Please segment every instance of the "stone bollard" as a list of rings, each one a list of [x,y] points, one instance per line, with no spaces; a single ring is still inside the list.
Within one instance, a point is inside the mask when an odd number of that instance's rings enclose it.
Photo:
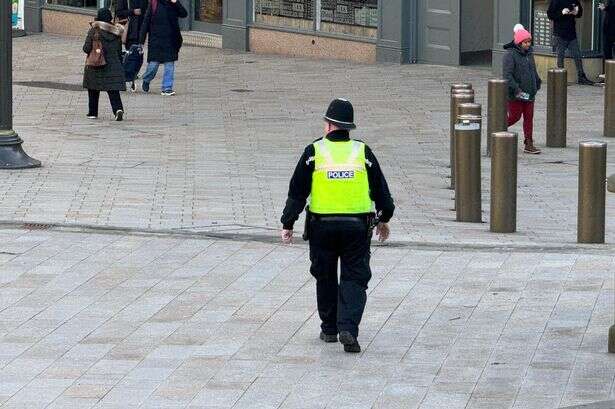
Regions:
[[[460,93],[456,93],[451,95],[450,137],[450,155],[451,177],[451,189],[455,189],[455,170],[454,166],[455,160],[455,146],[454,141],[455,127],[459,114],[458,109],[458,105],[465,103],[474,103],[474,95],[473,90],[462,89]]]
[[[579,169],[578,192],[578,218],[577,239],[578,243],[605,243],[605,206],[606,184],[606,166],[607,144],[602,142],[590,142],[581,142],[579,146]]]
[[[490,231],[497,233],[514,233],[516,229],[517,197],[517,161],[518,137],[516,133],[504,132],[492,133],[491,141],[492,145],[491,158],[491,176]]]
[[[481,191],[481,152],[480,148],[481,140],[481,125],[466,120],[455,126],[455,153],[458,173],[455,187],[456,209],[456,220],[462,222],[482,222]]]
[[[557,147],[561,148],[566,147],[567,125],[567,71],[564,69],[550,69],[548,72],[547,109],[547,115],[546,122],[547,126],[546,133],[546,147]]]
[[[489,157],[491,153],[491,138],[493,133],[507,131],[508,127],[508,114],[507,110],[508,100],[508,82],[503,79],[491,79],[488,83],[488,112],[487,135],[487,144],[486,153]]]
[[[605,62],[605,71],[606,77],[605,81],[604,114],[604,137],[615,137],[615,60],[609,60]]]

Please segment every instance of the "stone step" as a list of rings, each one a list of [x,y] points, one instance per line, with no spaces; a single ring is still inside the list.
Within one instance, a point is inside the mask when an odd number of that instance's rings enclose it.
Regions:
[[[217,34],[213,34],[193,31],[181,32],[184,39],[184,45],[199,47],[217,48],[220,49],[222,48],[222,36]]]

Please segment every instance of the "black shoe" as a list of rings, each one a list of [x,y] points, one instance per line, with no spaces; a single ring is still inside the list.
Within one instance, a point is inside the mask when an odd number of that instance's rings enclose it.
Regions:
[[[338,341],[337,336],[337,334],[327,334],[321,331],[320,335],[320,339],[325,342],[328,343],[335,343]]]
[[[123,119],[124,114],[123,110],[119,109],[121,110],[116,111],[115,116],[115,120],[118,121],[122,121]]]
[[[583,76],[578,78],[578,84],[581,85],[588,85],[592,86],[596,84],[585,76]]]
[[[347,331],[341,331],[339,334],[339,340],[344,346],[344,351],[348,353],[361,353],[361,348],[356,338],[352,334]]]

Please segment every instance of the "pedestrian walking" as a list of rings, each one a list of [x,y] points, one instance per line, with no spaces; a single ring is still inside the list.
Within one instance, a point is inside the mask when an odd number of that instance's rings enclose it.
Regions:
[[[504,46],[507,51],[503,60],[503,78],[507,80],[509,93],[508,104],[508,126],[512,126],[523,117],[524,143],[524,152],[531,154],[541,154],[540,150],[535,147],[533,140],[533,122],[535,97],[541,86],[541,80],[538,74],[533,54],[531,34],[526,29],[515,26],[514,41]]]
[[[118,0],[115,11],[115,20],[124,27],[123,41],[126,52],[125,58],[130,56],[134,62],[135,57],[141,57],[142,62],[142,48],[139,47],[140,33],[148,6],[148,0]],[[130,69],[125,70],[126,80],[131,83],[130,88],[132,92],[136,91],[135,79],[139,76],[140,64],[134,73],[135,63],[130,63]]]
[[[112,14],[110,10],[103,8],[98,10],[96,20],[92,23],[82,50],[88,55],[84,72],[83,87],[88,90],[89,104],[88,118],[95,120],[98,116],[99,99],[101,91],[107,91],[113,112],[117,121],[123,121],[124,111],[120,91],[126,91],[124,74],[122,63],[122,48],[121,37],[123,29],[120,25],[111,24],[112,20]],[[90,63],[93,59],[96,63]]]
[[[604,82],[604,72],[605,68],[604,61],[613,59],[613,48],[615,44],[615,0],[607,0],[598,4],[599,9],[603,11],[604,15],[603,26],[603,54],[604,58],[603,63],[603,73],[601,76],[601,82]]]
[[[283,243],[292,243],[294,224],[304,209],[309,196],[304,237],[309,240],[311,267],[310,272],[316,280],[317,303],[321,324],[320,339],[326,342],[337,342],[338,336],[346,352],[357,353],[361,351],[358,339],[359,327],[366,303],[368,283],[371,277],[370,262],[370,246],[373,226],[381,242],[387,240],[390,232],[388,225],[395,208],[387,183],[374,154],[365,143],[350,138],[349,130],[355,129],[353,105],[345,99],[335,99],[330,105],[325,116],[325,136],[306,147],[297,165],[291,180],[286,204],[281,220],[283,227],[281,234]],[[341,266],[339,284],[337,272],[338,259]]]
[[[583,14],[583,8],[579,0],[551,0],[547,12],[549,19],[553,21],[554,47],[557,54],[557,66],[564,69],[564,62],[567,50],[574,60],[577,72],[578,84],[583,85],[594,85],[594,82],[588,79],[584,71],[576,30],[576,19],[581,18]]]
[[[179,18],[184,18],[188,16],[187,11],[178,0],[151,0],[142,25],[140,36],[140,43],[144,44],[147,35],[148,37],[148,54],[147,58],[148,64],[142,80],[142,90],[148,94],[150,87],[150,83],[155,77],[160,65],[164,64],[164,73],[162,82],[161,95],[166,96],[176,95],[173,89],[174,82],[175,64],[178,58],[183,41],[179,26]]]

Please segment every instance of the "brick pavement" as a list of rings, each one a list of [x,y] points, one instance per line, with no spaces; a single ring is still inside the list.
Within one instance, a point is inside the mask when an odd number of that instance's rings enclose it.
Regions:
[[[486,224],[455,224],[448,182],[448,83],[470,78],[484,104],[487,72],[465,68],[355,65],[186,48],[178,70],[177,98],[126,94],[127,122],[111,123],[110,114],[95,123],[84,119],[85,93],[15,85],[15,127],[25,139],[27,152],[45,162],[44,169],[0,173],[0,269],[0,408],[425,408],[553,408],[614,399],[615,358],[606,353],[606,335],[613,321],[615,264],[611,246],[575,247],[577,140],[598,137],[601,127],[600,89],[570,87],[570,147],[520,159],[519,234],[491,235]],[[349,96],[358,108],[359,136],[373,146],[387,174],[398,205],[393,245],[374,247],[369,300],[360,337],[364,352],[354,357],[343,353],[340,346],[320,343],[313,282],[307,271],[307,249],[303,242],[288,248],[273,243],[289,177],[302,147],[321,133],[320,115],[332,96]],[[79,84],[82,60],[80,40],[49,36],[32,36],[15,40],[15,80]],[[73,229],[25,230],[6,226],[27,221],[77,227]],[[538,102],[537,141],[544,144],[544,92]],[[488,163],[484,163],[484,210],[488,210]],[[613,218],[607,218],[608,239],[613,237]],[[128,229],[102,233],[100,229],[113,227]],[[613,212],[613,197],[608,197],[608,212]],[[153,233],[175,231],[178,235]]]
[[[606,333],[613,320],[613,278],[615,267],[613,254],[503,252],[427,250],[408,248],[376,247],[373,253],[373,277],[360,338],[364,351],[358,355],[344,354],[340,344],[324,344],[318,339],[319,321],[315,308],[314,283],[307,271],[307,247],[166,236],[1,229],[0,242],[0,408],[192,408],[448,408],[551,408],[614,399],[615,357],[606,353]]]
[[[166,100],[157,95],[124,95],[128,121],[120,124],[111,122],[105,101],[100,105],[104,118],[94,123],[85,119],[86,93],[15,86],[15,127],[25,139],[27,152],[46,163],[43,169],[0,174],[0,208],[3,220],[157,229],[219,230],[225,228],[270,233],[277,227],[289,177],[303,147],[322,133],[321,115],[333,96],[346,96],[356,104],[359,129],[355,135],[372,145],[387,175],[398,206],[393,238],[404,242],[425,243],[465,243],[511,245],[550,245],[573,244],[576,240],[576,208],[577,142],[581,139],[600,138],[602,112],[600,88],[570,87],[569,149],[545,149],[543,156],[519,156],[519,233],[512,235],[490,235],[487,225],[455,223],[452,210],[452,193],[448,188],[448,84],[461,79],[473,81],[481,104],[486,102],[485,84],[491,73],[483,70],[427,66],[376,66],[282,58],[185,47],[177,72],[177,97]],[[83,57],[80,52],[81,40],[49,36],[31,36],[15,40],[15,81],[45,80],[80,85]],[[539,93],[536,127],[538,145],[544,145],[545,91]],[[488,221],[489,163],[483,162],[483,221]],[[607,240],[614,240],[615,218],[608,217]],[[615,198],[609,195],[607,214],[615,212]]]

